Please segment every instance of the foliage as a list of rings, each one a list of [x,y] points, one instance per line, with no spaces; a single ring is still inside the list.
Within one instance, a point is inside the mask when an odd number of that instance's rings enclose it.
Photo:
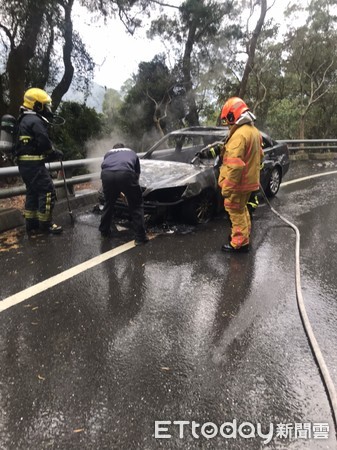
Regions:
[[[298,125],[299,109],[296,100],[286,99],[277,100],[273,102],[270,106],[266,120],[264,124],[264,129],[272,136],[278,139],[296,139],[298,135]]]
[[[306,9],[308,16],[305,24],[299,27],[290,29],[286,36],[284,44],[285,52],[285,59],[284,64],[285,76],[291,97],[297,100],[299,111],[299,137],[303,140],[305,132],[305,120],[310,110],[316,105],[325,101],[326,95],[335,88],[337,76],[337,68],[336,51],[337,33],[335,27],[337,19],[330,14],[331,1],[323,0],[312,0],[309,7]]]
[[[63,151],[65,159],[69,160],[86,158],[86,150],[85,143],[91,139],[97,138],[101,135],[102,127],[102,118],[93,108],[89,108],[85,105],[81,105],[75,102],[65,102],[60,105],[60,108],[58,114],[65,119],[65,125],[53,126],[51,132],[51,138],[55,147]]]
[[[102,108],[103,112],[102,125],[103,134],[108,136],[113,134],[117,127],[118,113],[120,108],[122,104],[122,100],[121,96],[119,92],[113,89],[107,89],[104,98]]]

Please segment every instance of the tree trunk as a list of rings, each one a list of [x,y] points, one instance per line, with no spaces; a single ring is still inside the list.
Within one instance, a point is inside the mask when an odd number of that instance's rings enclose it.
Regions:
[[[258,39],[262,29],[264,22],[267,10],[267,0],[261,0],[261,5],[260,16],[258,20],[255,28],[248,44],[248,58],[245,67],[243,76],[240,84],[236,94],[241,98],[244,98],[245,95],[250,74],[252,72],[254,65],[255,53]]]
[[[49,26],[50,30],[50,34],[48,42],[48,44],[46,47],[46,51],[42,61],[41,62],[41,74],[39,74],[38,79],[39,86],[44,86],[48,83],[50,72],[50,64],[51,56],[54,46],[55,34],[52,14],[47,15],[47,22]]]
[[[22,40],[17,47],[13,45],[9,53],[6,70],[8,74],[9,86],[9,104],[8,113],[17,116],[23,100],[23,96],[26,88],[25,83],[25,74],[30,60],[34,55],[37,42],[38,34],[41,28],[44,13],[43,4],[44,3],[32,2],[31,6],[23,34]]]
[[[193,85],[191,75],[191,56],[195,39],[196,29],[196,25],[192,22],[191,27],[190,25],[187,41],[185,47],[185,51],[183,57],[183,77],[186,95],[188,110],[186,117],[189,126],[199,126],[199,120],[197,107],[195,98],[195,94],[193,90]]]
[[[63,55],[64,67],[64,73],[62,78],[58,85],[55,88],[52,94],[52,99],[53,109],[56,110],[60,103],[62,98],[68,90],[71,84],[73,78],[74,72],[74,68],[72,64],[71,58],[73,47],[73,26],[71,16],[72,8],[74,0],[69,0],[68,3],[64,2],[63,7],[65,12],[64,35]]]
[[[300,140],[304,140],[305,136],[305,115],[303,114],[300,115],[299,124],[299,138]]]

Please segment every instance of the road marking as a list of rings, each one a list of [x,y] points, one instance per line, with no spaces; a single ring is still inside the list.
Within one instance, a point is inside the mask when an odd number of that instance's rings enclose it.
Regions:
[[[9,308],[26,300],[31,297],[36,295],[83,272],[96,266],[114,257],[135,247],[134,241],[130,241],[122,245],[82,263],[56,275],[37,284],[21,291],[0,301],[0,312],[9,309]]]
[[[281,183],[280,187],[284,186],[289,185],[303,181],[309,180],[311,179],[329,175],[333,174],[337,174],[337,171],[331,171],[329,172],[325,172],[309,176],[304,177]]]

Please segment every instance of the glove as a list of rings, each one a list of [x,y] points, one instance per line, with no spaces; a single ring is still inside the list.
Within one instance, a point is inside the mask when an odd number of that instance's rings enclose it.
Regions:
[[[207,147],[203,149],[195,155],[202,159],[209,159],[216,158],[221,152],[223,146],[220,144],[216,144]]]
[[[60,150],[53,149],[49,154],[48,153],[44,160],[46,162],[58,161],[63,159],[63,152]]]
[[[55,156],[54,155],[55,160],[63,160],[63,156],[64,156],[63,152],[60,150],[54,149],[53,152]]]

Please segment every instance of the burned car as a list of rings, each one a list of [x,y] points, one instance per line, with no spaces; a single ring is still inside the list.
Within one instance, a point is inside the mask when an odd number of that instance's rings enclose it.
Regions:
[[[223,200],[217,183],[219,172],[219,166],[214,159],[201,159],[194,156],[202,149],[215,142],[224,141],[229,131],[227,127],[191,127],[173,131],[162,138],[145,153],[139,154],[141,167],[140,185],[143,191],[144,207],[145,214],[155,217],[167,218],[172,217],[187,223],[197,224],[209,221],[215,213],[223,209]],[[263,141],[264,164],[261,174],[260,183],[267,196],[272,197],[276,195],[279,189],[281,182],[289,167],[289,153],[287,145],[273,140],[266,133],[261,133]],[[120,212],[127,211],[127,206],[124,199],[118,199],[116,203],[116,210]]]

